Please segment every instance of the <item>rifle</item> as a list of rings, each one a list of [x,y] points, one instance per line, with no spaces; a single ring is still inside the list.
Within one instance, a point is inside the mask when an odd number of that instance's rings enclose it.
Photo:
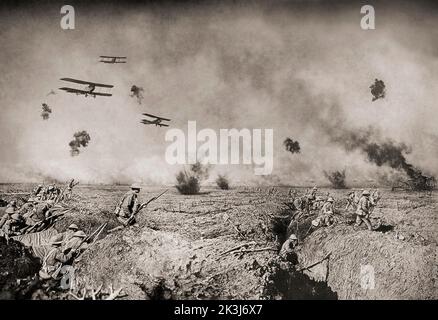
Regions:
[[[108,223],[103,223],[105,224],[100,225],[95,231],[82,240],[76,250],[79,250],[81,247],[85,242],[89,242],[92,238],[96,239],[105,228],[106,227]],[[76,259],[85,251],[80,251],[76,257],[74,258]]]
[[[133,220],[136,214],[146,207],[151,202],[156,200],[166,193],[169,189],[164,190],[162,193],[155,197],[152,197],[151,199],[144,203],[140,205],[136,212],[133,212],[129,218],[126,223],[126,225],[129,225]]]
[[[65,214],[65,211],[59,213],[55,213],[36,223],[35,225],[23,228],[22,231],[22,232],[27,233],[29,233],[46,222],[53,218],[56,218],[61,216]]]

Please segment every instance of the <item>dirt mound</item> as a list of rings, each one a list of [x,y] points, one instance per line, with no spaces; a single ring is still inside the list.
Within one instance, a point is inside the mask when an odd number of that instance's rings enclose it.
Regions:
[[[9,299],[20,299],[29,298],[33,287],[37,285],[38,281],[36,275],[40,269],[41,263],[39,259],[32,256],[31,252],[19,242],[12,240],[7,241],[4,237],[0,237],[0,300]]]
[[[182,299],[259,299],[261,292],[261,278],[257,269],[261,264],[265,264],[271,255],[268,251],[259,253],[255,255],[247,254],[239,256],[231,254],[220,255],[237,243],[230,237],[191,241],[182,237],[178,234],[153,230],[148,228],[133,228],[123,230],[116,234],[110,234],[103,240],[99,241],[83,255],[82,261],[76,265],[76,277],[78,288],[87,283],[96,286],[100,284],[109,285],[113,282],[116,287],[121,286],[130,299],[155,299],[159,298]]]
[[[437,251],[436,244],[421,245],[408,241],[403,241],[397,238],[395,232],[382,233],[365,231],[354,231],[351,226],[340,225],[333,227],[320,229],[308,236],[298,254],[301,267],[312,265],[331,253],[328,259],[305,271],[311,278],[321,281],[326,281],[331,288],[338,293],[339,299],[437,299],[438,295],[437,278]]]

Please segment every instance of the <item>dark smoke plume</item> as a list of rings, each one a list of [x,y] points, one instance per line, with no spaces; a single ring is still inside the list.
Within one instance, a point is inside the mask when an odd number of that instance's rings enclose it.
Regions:
[[[198,194],[200,190],[200,185],[201,181],[207,179],[209,175],[209,167],[203,165],[199,162],[194,163],[196,164],[191,165],[189,172],[186,170],[179,172],[176,178],[177,182],[176,187],[179,192],[186,195],[193,194]]]
[[[50,117],[49,116],[52,112],[51,108],[45,103],[42,104],[42,108],[41,117],[44,119],[42,120],[46,120]]]
[[[345,169],[342,171],[334,171],[329,173],[325,171],[324,172],[325,177],[329,180],[333,187],[339,189],[344,189],[347,187],[346,184],[346,174]]]
[[[354,131],[343,129],[340,125],[335,129],[328,130],[331,140],[343,146],[348,151],[361,150],[367,157],[368,161],[375,164],[380,167],[387,166],[393,169],[404,172],[410,180],[406,182],[410,189],[417,190],[430,190],[434,188],[435,184],[435,178],[426,176],[417,168],[407,162],[405,155],[411,153],[411,149],[403,143],[398,144],[390,140],[379,139],[377,132],[371,128],[364,130],[358,130]]]
[[[229,188],[229,182],[227,177],[219,174],[216,180],[216,183],[220,189],[224,190],[228,190]]]
[[[134,84],[131,88],[131,92],[130,96],[132,97],[136,97],[137,99],[138,104],[141,104],[144,98],[142,92],[145,90],[141,87],[139,87],[135,85]]]
[[[286,138],[283,143],[287,151],[292,153],[292,154],[296,153],[300,153],[300,146],[298,141],[295,141],[290,138]]]
[[[375,79],[375,83],[370,86],[371,92],[371,93],[373,96],[372,101],[374,101],[381,98],[384,98],[386,93],[385,90],[385,85],[383,81],[381,80]]]
[[[72,156],[76,156],[80,154],[79,148],[82,147],[86,147],[91,139],[89,134],[84,130],[85,131],[80,131],[75,133],[74,136],[74,140],[70,141],[69,145],[71,149],[71,152],[70,150]]]

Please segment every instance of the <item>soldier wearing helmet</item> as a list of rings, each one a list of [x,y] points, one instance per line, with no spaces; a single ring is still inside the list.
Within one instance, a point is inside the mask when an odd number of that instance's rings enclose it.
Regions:
[[[22,217],[17,213],[13,213],[9,218],[4,224],[2,228],[2,230],[6,235],[10,236],[19,235],[21,234],[20,230],[24,227],[24,221]]]
[[[139,207],[138,195],[141,189],[140,185],[136,183],[131,185],[131,190],[124,195],[116,209],[117,218],[122,224],[126,226],[130,218],[134,216],[137,212]],[[134,218],[130,221],[135,224]]]
[[[5,213],[1,219],[0,222],[0,227],[1,229],[4,225],[11,217],[15,212],[15,209],[12,207],[6,207]]]
[[[77,225],[73,223],[74,224],[70,224],[65,232],[62,233],[63,238],[63,242],[66,243],[72,238],[75,232],[79,231],[79,229]]]
[[[46,280],[51,278],[56,279],[58,278],[58,275],[63,265],[71,259],[75,253],[75,250],[71,250],[67,255],[62,252],[62,247],[63,239],[62,235],[59,234],[52,237],[50,241],[50,251],[44,256],[41,270],[39,271],[40,278]]]
[[[72,250],[78,251],[80,250],[84,250],[88,247],[87,243],[82,241],[88,236],[81,230],[74,232],[72,237],[66,242],[63,248],[63,252],[66,253],[70,252]]]
[[[333,217],[334,211],[334,207],[333,202],[334,204],[334,198],[330,196],[329,196],[327,200],[323,206],[321,210],[320,222],[325,225],[328,226],[330,226],[334,221]]]
[[[369,218],[371,206],[370,193],[368,190],[364,190],[360,199],[358,205],[356,212],[357,218],[356,216],[356,220],[355,227],[359,227],[363,221],[371,232],[372,226],[370,221]]]
[[[298,244],[298,239],[295,234],[291,234],[288,239],[284,242],[279,253],[280,258],[281,258],[287,261],[295,263],[297,262],[296,257],[296,253],[295,255],[294,249]]]

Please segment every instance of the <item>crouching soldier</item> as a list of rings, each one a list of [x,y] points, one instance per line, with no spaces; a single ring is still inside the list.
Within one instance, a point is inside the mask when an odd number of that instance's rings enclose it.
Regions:
[[[13,213],[10,217],[4,224],[2,228],[3,233],[8,236],[22,235],[21,234],[21,229],[25,226],[24,219],[17,213]]]
[[[76,224],[72,224],[70,225],[69,225],[66,231],[62,233],[64,243],[66,243],[72,238],[75,233],[76,232],[80,230]]]
[[[370,195],[369,191],[365,190],[364,192],[363,190],[362,196],[359,201],[356,213],[357,217],[356,218],[356,222],[354,226],[355,227],[359,227],[364,221],[369,231],[373,230],[372,225],[369,219],[370,212],[371,206]]]
[[[3,227],[8,220],[10,220],[11,216],[15,213],[15,209],[11,207],[7,207],[3,216],[0,220],[0,229],[3,228]]]
[[[127,226],[131,224],[135,224],[135,215],[139,208],[138,194],[139,194],[141,187],[137,184],[131,184],[131,190],[126,193],[121,200],[116,208],[115,212],[118,220],[121,223],[125,226]]]
[[[294,249],[298,244],[298,239],[295,234],[291,234],[288,239],[284,242],[279,253],[279,257],[294,264],[298,263],[296,252],[295,254]]]
[[[64,253],[69,253],[70,251],[74,251],[78,252],[79,251],[83,251],[87,249],[88,245],[84,240],[87,236],[83,231],[76,231],[70,239],[66,242],[64,242],[65,244],[63,250]]]
[[[39,275],[41,279],[45,280],[52,279],[57,279],[63,265],[70,260],[71,260],[75,253],[75,250],[71,250],[68,254],[64,254],[61,247],[63,242],[62,235],[59,234],[52,237],[50,243],[51,247],[47,254],[44,256],[41,270],[39,271]]]

